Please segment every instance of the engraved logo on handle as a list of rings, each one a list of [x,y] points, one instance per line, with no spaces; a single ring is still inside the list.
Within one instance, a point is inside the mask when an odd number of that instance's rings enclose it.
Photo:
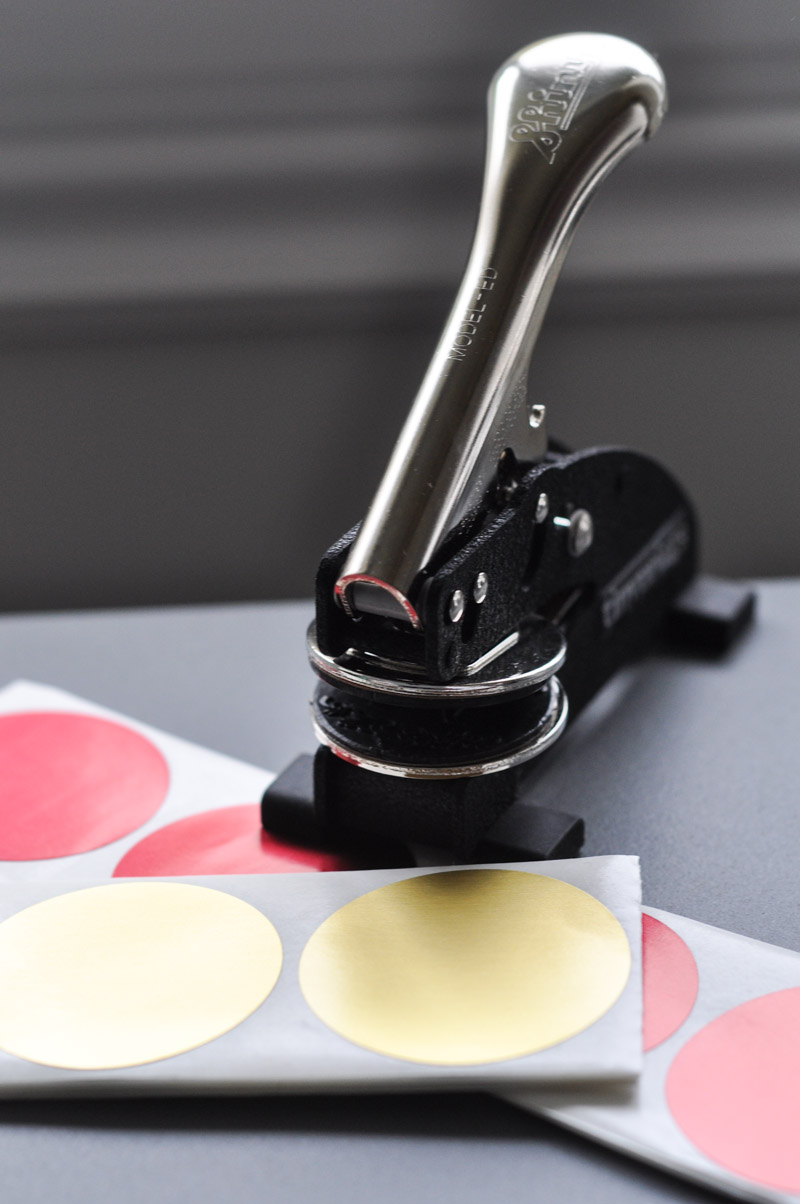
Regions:
[[[548,87],[534,90],[527,94],[527,104],[517,113],[518,123],[509,130],[509,137],[512,141],[532,143],[548,164],[552,164],[586,90],[595,64],[589,61],[568,61],[556,74]]]
[[[487,307],[486,293],[494,289],[498,274],[494,268],[488,266],[481,274],[470,305],[463,315],[463,319],[455,336],[447,358],[451,360],[463,360],[466,354],[466,348],[472,344],[474,338],[478,331],[478,325],[482,320]]]

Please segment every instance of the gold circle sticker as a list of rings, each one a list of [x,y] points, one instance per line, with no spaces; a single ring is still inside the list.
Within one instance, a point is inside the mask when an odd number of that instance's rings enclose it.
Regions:
[[[157,882],[136,882],[95,887],[61,895],[33,905],[0,923],[0,1049],[22,1058],[52,1067],[87,1070],[125,1068],[169,1057],[203,1045],[235,1027],[260,1006],[278,981],[282,962],[282,945],[273,924],[254,907],[224,892],[194,885]]]
[[[320,925],[303,950],[299,970],[301,990],[312,1011],[337,1034],[366,1049],[403,1060],[440,1065],[472,1065],[521,1057],[551,1047],[584,1030],[604,1015],[622,993],[630,973],[631,957],[627,937],[617,918],[591,895],[557,879],[516,870],[476,869],[432,873],[385,885],[345,905]]]

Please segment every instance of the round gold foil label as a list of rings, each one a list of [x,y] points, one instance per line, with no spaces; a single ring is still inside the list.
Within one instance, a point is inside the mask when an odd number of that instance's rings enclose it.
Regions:
[[[0,1049],[43,1065],[73,1069],[110,1069],[138,1065],[188,1051],[229,1031],[259,1007],[278,981],[282,962],[281,942],[273,925],[254,907],[224,892],[187,884],[140,882],[96,887],[54,897],[30,907],[0,923]]]
[[[623,990],[630,974],[631,958],[627,935],[613,913],[586,892],[551,877],[504,869],[474,869],[422,875],[379,888],[347,904],[322,923],[303,950],[299,970],[300,985],[308,1005],[327,1026],[355,1044],[385,1055],[416,1062],[446,1065],[470,1065],[519,1058],[559,1043],[589,1027],[611,1007]]]

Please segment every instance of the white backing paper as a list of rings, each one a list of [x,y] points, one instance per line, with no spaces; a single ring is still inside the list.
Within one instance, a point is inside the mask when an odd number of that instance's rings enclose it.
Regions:
[[[367,1090],[497,1087],[542,1082],[631,1077],[641,1066],[641,1001],[640,908],[638,859],[630,857],[600,857],[547,863],[518,863],[500,868],[540,874],[567,882],[591,894],[614,913],[627,935],[632,951],[632,972],[626,988],[613,1007],[591,1027],[559,1045],[513,1060],[469,1067],[442,1067],[409,1062],[361,1049],[326,1027],[307,1006],[299,986],[297,971],[301,951],[319,924],[348,902],[382,885],[430,873],[430,869],[416,869],[164,879],[160,881],[186,882],[228,892],[261,910],[275,926],[283,944],[284,962],[278,984],[259,1009],[236,1028],[199,1048],[148,1065],[113,1071],[76,1071],[48,1068],[0,1051],[0,1094],[144,1093],[251,1092],[360,1089]],[[0,884],[0,921],[35,903],[92,883],[49,882]],[[460,872],[455,866],[443,872]]]
[[[118,840],[91,851],[64,857],[21,861],[0,860],[0,881],[80,880],[90,882],[110,879],[118,863],[127,851],[151,833],[183,818],[220,807],[259,802],[264,791],[276,775],[170,735],[56,688],[19,680],[0,691],[0,715],[29,711],[60,711],[103,718],[122,724],[150,740],[166,759],[170,775],[169,788],[163,804],[146,823]]]
[[[645,906],[644,911],[670,927],[688,944],[699,970],[699,994],[690,1015],[676,1033],[644,1056],[643,1072],[637,1084],[612,1087],[558,1088],[502,1095],[510,1101],[602,1143],[677,1174],[749,1201],[797,1201],[800,1197],[749,1181],[707,1158],[681,1130],[669,1111],[665,1089],[667,1074],[675,1056],[688,1040],[707,1024],[738,1005],[772,992],[800,986],[800,954]],[[800,1087],[798,1083],[798,1142],[800,1138]]]
[[[632,969],[628,985],[615,1005],[590,1028],[563,1043],[530,1056],[485,1066],[442,1068],[408,1062],[364,1050],[332,1032],[308,1009],[297,982],[297,965],[303,946],[319,924],[345,903],[380,885],[431,872],[430,868],[338,873],[301,873],[167,879],[224,890],[255,905],[276,925],[284,947],[284,965],[277,987],[257,1011],[231,1032],[193,1051],[131,1070],[79,1072],[49,1069],[0,1052],[0,1093],[142,1092],[311,1090],[464,1087],[631,1077],[640,1071],[641,991],[640,884],[637,858],[604,857],[506,867],[537,872],[579,886],[609,908],[621,923],[631,947]],[[146,824],[115,842],[89,852],[61,858],[0,862],[0,920],[42,899],[108,880],[124,854],[144,837],[177,820],[214,808],[257,802],[274,775],[207,750],[51,687],[20,681],[0,691],[0,714],[41,710],[85,714],[110,719],[141,733],[159,749],[169,765],[170,783],[164,803]]]

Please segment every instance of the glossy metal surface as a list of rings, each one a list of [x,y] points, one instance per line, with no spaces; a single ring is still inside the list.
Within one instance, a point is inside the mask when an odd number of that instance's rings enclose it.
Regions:
[[[338,741],[318,720],[312,708],[312,722],[317,740],[349,763],[374,772],[405,778],[436,780],[481,776],[512,768],[534,758],[551,746],[564,730],[568,716],[568,700],[559,679],[553,675],[542,688],[549,691],[548,706],[539,724],[524,744],[495,759],[458,765],[432,767],[383,761],[375,757],[367,757]]]
[[[634,43],[602,34],[572,34],[540,41],[522,50],[500,68],[490,87],[487,154],[482,201],[474,241],[465,275],[433,358],[367,516],[336,585],[337,597],[349,611],[372,611],[419,624],[414,592],[421,572],[444,537],[464,515],[481,502],[495,478],[500,457],[509,448],[522,463],[538,460],[546,448],[544,408],[534,391],[529,405],[527,383],[529,360],[553,288],[577,222],[600,181],[629,150],[658,127],[665,107],[665,84],[656,61]]]
[[[459,703],[480,698],[497,697],[530,690],[541,684],[559,670],[566,658],[566,639],[559,628],[539,618],[532,623],[521,640],[516,633],[499,645],[494,656],[483,658],[469,669],[466,676],[447,683],[431,682],[417,667],[396,662],[389,663],[351,650],[336,658],[322,652],[317,642],[315,623],[309,627],[307,638],[309,660],[316,673],[335,685],[353,687],[394,698],[410,698],[421,702],[446,701]]]

